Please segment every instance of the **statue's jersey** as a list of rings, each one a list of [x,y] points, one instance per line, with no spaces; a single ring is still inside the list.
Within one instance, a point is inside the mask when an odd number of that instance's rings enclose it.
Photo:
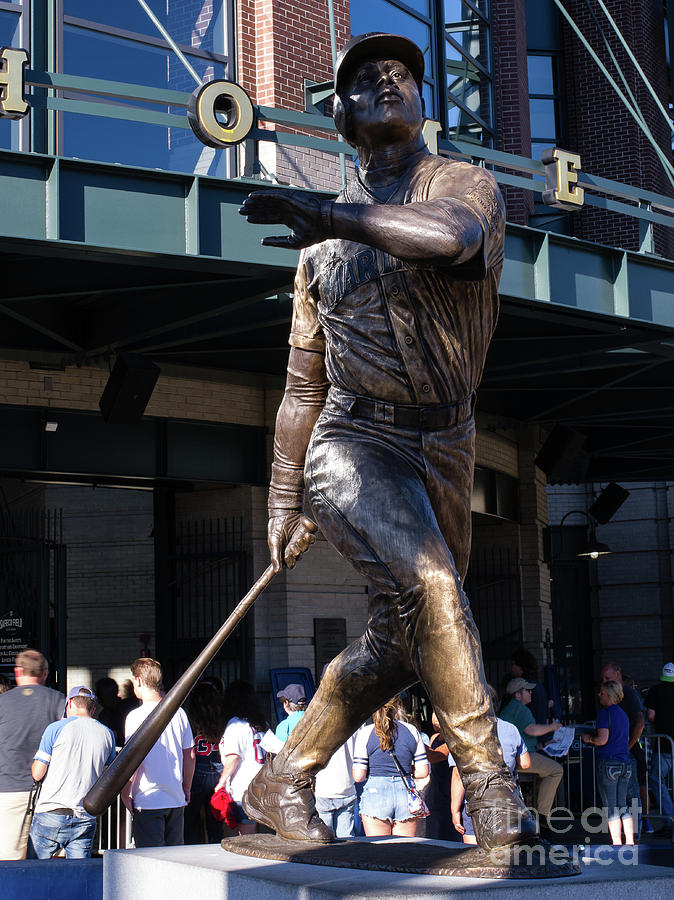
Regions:
[[[498,315],[498,283],[502,267],[505,226],[504,207],[499,189],[490,173],[470,164],[449,160],[423,152],[416,155],[386,204],[426,203],[446,219],[454,234],[479,222],[483,232],[482,245],[471,259],[454,266],[440,259],[408,261],[361,243],[344,240],[328,240],[304,250],[296,277],[291,346],[325,353],[327,375],[332,385],[350,393],[402,404],[452,403],[470,395],[479,384],[489,343]],[[337,203],[373,204],[378,202],[357,178],[338,196]]]

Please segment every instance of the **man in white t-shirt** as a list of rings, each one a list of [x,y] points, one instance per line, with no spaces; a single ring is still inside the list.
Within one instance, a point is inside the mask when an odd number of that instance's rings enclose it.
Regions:
[[[171,846],[183,844],[184,808],[189,801],[195,762],[193,735],[185,712],[179,709],[122,791],[122,800],[133,816],[133,833],[136,847]],[[160,664],[151,658],[139,658],[131,666],[135,694],[142,701],[142,705],[128,714],[125,726],[126,740],[132,735],[163,698],[162,672]]]

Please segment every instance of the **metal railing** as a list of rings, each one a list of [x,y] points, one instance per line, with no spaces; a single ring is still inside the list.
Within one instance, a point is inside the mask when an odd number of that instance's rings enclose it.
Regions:
[[[128,849],[134,846],[132,840],[132,816],[122,802],[121,796],[117,795],[113,802],[97,820],[97,829],[93,849],[95,855],[110,849]],[[117,746],[116,750],[119,754],[121,748]]]
[[[559,761],[563,765],[564,775],[557,794],[557,805],[565,807],[575,816],[581,816],[592,808],[601,808],[603,804],[597,786],[595,746],[583,744],[581,734],[577,733],[567,756]],[[641,743],[645,750],[648,766],[648,783],[649,793],[654,797],[654,801],[647,810],[641,810],[641,800],[637,797],[641,814],[645,818],[661,820],[670,818],[670,814],[663,810],[663,798],[667,809],[667,797],[671,811],[674,793],[672,783],[672,757],[674,753],[674,742],[670,736],[662,734],[642,734]],[[655,778],[656,774],[662,773],[662,777]]]
[[[57,111],[128,120],[171,128],[190,129],[187,115],[183,113],[190,101],[190,93],[69,74],[26,70],[26,85],[46,93],[29,93],[27,98],[31,106]],[[256,124],[245,143],[253,155],[253,168],[259,172],[259,142],[266,142],[325,152],[341,157],[354,155],[355,151],[337,138],[333,119],[314,113],[259,105],[255,107]],[[638,219],[643,230],[641,251],[652,253],[652,226],[674,227],[674,198],[581,171],[576,185],[585,191],[585,204]],[[465,140],[449,140],[440,136],[438,143],[438,153],[490,167],[499,184],[531,190],[538,199],[547,187],[544,165],[541,161],[504,152]],[[260,122],[271,124],[274,130],[260,127]],[[166,112],[167,106],[181,112]],[[128,101],[144,105],[128,105]],[[86,96],[79,100],[78,93]]]

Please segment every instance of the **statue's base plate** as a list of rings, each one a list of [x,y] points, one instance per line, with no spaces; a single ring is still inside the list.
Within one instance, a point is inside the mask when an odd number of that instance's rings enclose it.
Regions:
[[[276,835],[256,834],[222,840],[222,847],[229,852],[255,858],[343,868],[411,874],[500,879],[531,879],[556,878],[581,874],[581,868],[564,848],[552,846],[543,841],[490,852],[469,845],[450,847],[428,842],[399,841],[368,842],[345,840],[327,844],[287,840]]]

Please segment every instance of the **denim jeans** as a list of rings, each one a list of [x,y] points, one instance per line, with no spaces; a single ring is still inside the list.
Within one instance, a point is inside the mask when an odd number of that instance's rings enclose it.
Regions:
[[[65,848],[66,858],[71,859],[90,858],[96,829],[96,820],[70,815],[44,812],[34,814],[30,830],[27,857],[31,859],[51,859],[60,849]]]
[[[597,768],[598,788],[603,804],[607,811],[607,819],[611,821],[620,818],[629,818],[631,814],[627,808],[627,794],[631,773],[631,763],[606,760],[599,760]]]
[[[671,794],[667,786],[668,779],[672,769],[672,754],[663,752],[664,753],[652,755],[649,773],[649,788],[655,799],[652,811],[658,810],[664,818],[664,825],[671,827],[674,814],[674,808]]]
[[[223,830],[222,823],[216,820],[211,811],[209,802],[219,778],[220,773],[216,770],[210,771],[201,771],[197,767],[192,783],[190,801],[185,809],[184,818],[184,844],[200,844],[204,842],[204,823],[202,823],[202,809],[204,813],[204,818],[207,843],[219,843],[222,838]]]
[[[332,798],[316,797],[316,809],[319,816],[324,823],[333,829],[337,838],[347,838],[355,836],[354,819],[356,804],[356,794],[349,797]]]

